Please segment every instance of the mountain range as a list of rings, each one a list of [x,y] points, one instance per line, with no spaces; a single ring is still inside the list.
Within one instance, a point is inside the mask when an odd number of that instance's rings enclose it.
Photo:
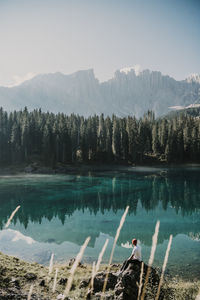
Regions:
[[[92,69],[79,71],[70,75],[60,73],[40,74],[31,79],[24,82],[20,85],[13,87],[0,87],[0,106],[9,111],[23,109],[26,105],[29,110],[40,108],[44,111],[48,111],[56,113],[61,112],[68,114],[75,113],[86,116],[97,114],[112,115],[113,113],[121,117],[129,115],[141,116],[148,110],[153,110],[157,117],[166,114],[171,109],[179,107],[186,107],[192,104],[200,104],[200,75],[193,74],[184,80],[178,81],[169,76],[164,75],[160,72],[147,70],[139,71],[134,67],[119,70],[115,72],[114,77],[105,82],[101,82],[96,78]]]

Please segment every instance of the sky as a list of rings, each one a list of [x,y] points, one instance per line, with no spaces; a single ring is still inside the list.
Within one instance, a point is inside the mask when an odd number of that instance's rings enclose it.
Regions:
[[[119,69],[136,65],[140,65],[142,69],[156,70],[180,80],[185,79],[189,74],[200,73],[200,0],[0,0],[0,86],[14,86],[40,73],[48,73],[61,72],[67,75],[78,70],[93,68],[96,76],[100,81],[104,81],[114,76],[114,72]]]

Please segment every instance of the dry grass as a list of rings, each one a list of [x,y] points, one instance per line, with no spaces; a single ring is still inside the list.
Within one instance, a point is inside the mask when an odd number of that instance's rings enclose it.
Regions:
[[[53,289],[52,287],[53,294],[55,292],[56,288],[57,280],[58,272],[58,268],[56,268],[55,276],[54,278]]]
[[[0,275],[1,288],[9,294],[10,285],[5,283],[3,278],[14,278],[20,282],[20,290],[17,291],[27,296],[30,290],[30,281],[26,280],[26,274],[30,272],[36,275],[38,277],[31,282],[34,285],[32,297],[37,295],[37,298],[49,300],[56,299],[58,295],[63,293],[63,289],[64,285],[60,281],[66,280],[70,275],[70,268],[67,262],[64,264],[54,264],[53,271],[50,276],[49,286],[46,281],[44,287],[39,284],[48,276],[49,268],[35,263],[29,263],[4,254],[0,253],[0,269],[2,273]],[[200,285],[200,281],[191,282],[182,280],[178,277],[174,278],[168,278],[163,283],[162,288],[164,292],[164,300],[195,300],[196,296],[198,293]],[[82,280],[88,280],[91,278],[92,268],[91,264],[77,266],[76,271],[74,275],[73,284],[68,297],[73,300],[80,300],[84,299],[88,288],[81,288],[79,287]],[[56,268],[58,268],[56,291],[53,294],[52,288],[55,277]],[[111,272],[117,272],[120,267],[111,265]],[[106,265],[101,263],[99,271],[105,271]],[[3,271],[6,265],[6,268],[3,276]]]
[[[113,256],[117,241],[119,237],[119,235],[125,221],[129,208],[129,206],[127,206],[125,211],[120,221],[119,227],[118,227],[114,241],[110,257],[107,269],[107,271],[105,279],[103,288],[101,298],[101,300],[104,299],[104,294],[105,292],[108,279],[108,277],[110,270],[112,260]]]
[[[28,300],[32,299],[31,298],[32,293],[33,289],[33,283],[30,287],[30,288],[27,299]]]
[[[200,289],[199,292],[195,299],[196,300],[200,300]]]
[[[155,229],[155,232],[152,238],[152,245],[150,257],[149,259],[147,272],[144,285],[141,297],[141,300],[144,300],[146,289],[146,288],[148,281],[150,273],[151,267],[153,263],[154,258],[157,245],[157,240],[159,231],[160,221],[157,221]]]
[[[96,269],[96,265],[94,261],[93,263],[92,270],[91,284],[91,294],[93,292],[94,278],[96,274],[95,269]]]
[[[52,272],[53,268],[53,260],[54,256],[53,252],[50,259],[49,268],[49,276]]]
[[[10,223],[14,216],[17,212],[19,210],[20,206],[17,206],[16,208],[12,213],[5,226],[5,229],[9,227]]]
[[[192,281],[194,282],[187,281],[187,282],[180,279],[174,278],[169,281],[168,279],[168,282],[163,284],[164,292],[164,299],[167,300],[196,300],[200,285],[200,281]]]
[[[69,278],[68,278],[66,287],[64,291],[64,293],[62,299],[64,300],[67,295],[68,297],[69,291],[70,291],[74,276],[74,274],[78,265],[79,264],[81,260],[85,250],[90,240],[90,237],[88,237],[85,241],[80,250],[80,251],[76,257],[74,264],[73,264],[71,269]]]
[[[171,249],[172,239],[173,236],[171,234],[170,236],[166,252],[162,268],[162,271],[159,284],[155,300],[158,300],[159,299],[160,291],[164,276],[164,273],[167,265],[170,249]]]
[[[93,263],[92,272],[92,276],[89,284],[87,294],[86,292],[85,299],[86,299],[88,294],[90,290],[91,287],[91,293],[93,292],[94,278],[97,273],[99,270],[100,266],[103,256],[108,244],[109,240],[107,238],[106,240],[103,247],[102,248],[101,253],[100,251],[98,258],[97,263],[96,265],[94,261]]]
[[[144,262],[142,262],[141,266],[140,277],[140,281],[138,291],[138,295],[137,300],[141,299],[140,298],[141,291],[142,287],[142,282],[144,267]]]
[[[95,269],[96,273],[100,270],[99,269],[100,265],[105,251],[107,247],[109,241],[110,240],[106,239],[105,243],[99,255],[96,266],[96,271]]]

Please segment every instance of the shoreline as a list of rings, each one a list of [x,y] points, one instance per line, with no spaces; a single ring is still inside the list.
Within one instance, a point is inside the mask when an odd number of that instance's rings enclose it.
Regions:
[[[63,174],[63,175],[67,174],[80,172],[84,173],[91,172],[109,172],[113,171],[130,172],[130,171],[135,172],[159,173],[161,171],[165,172],[166,171],[171,170],[175,168],[181,169],[200,168],[200,164],[196,163],[174,164],[143,164],[139,165],[121,164],[74,164],[58,165],[54,167],[46,166],[33,163],[34,164],[15,164],[7,166],[0,166],[0,176],[13,175],[24,175],[28,174],[43,175]]]
[[[61,264],[57,264],[53,265],[52,273],[49,274],[49,268],[37,263],[29,263],[18,258],[17,257],[9,256],[0,252],[0,293],[1,299],[7,299],[14,295],[14,299],[26,299],[30,289],[30,286],[33,285],[32,299],[52,299],[57,297],[62,294],[66,286],[67,279],[69,276],[72,263],[68,262]],[[196,281],[182,280],[177,277],[172,277],[165,275],[163,286],[165,296],[164,299],[195,299],[198,292],[200,281]],[[81,282],[87,281],[91,277],[92,265],[86,264],[80,264],[76,270],[72,286],[72,289],[69,295],[70,299],[84,299],[87,291],[87,287],[81,286]],[[56,269],[58,269],[57,285],[54,294],[52,291]],[[120,269],[120,264],[113,264],[111,268],[111,272],[116,272]],[[106,265],[102,264],[100,268],[101,273],[106,271]]]
[[[43,283],[42,275],[47,282],[48,272],[48,268],[37,263],[29,263],[18,258],[10,256],[0,253],[0,282],[3,282],[0,286],[0,296],[5,295],[5,299],[11,295],[20,292],[19,297],[21,298],[12,298],[15,299],[27,299],[27,295],[31,284],[33,283],[36,288],[32,294],[40,298],[32,298],[34,299],[51,299],[53,282],[55,273],[55,268],[58,267],[62,272],[62,276],[58,278],[62,282],[66,281],[70,268],[66,263],[60,264],[56,264],[54,270],[54,275],[50,276],[50,289],[46,283],[44,287],[42,281]],[[150,166],[145,165],[141,166],[109,165],[86,165],[81,164],[79,165],[70,165],[64,166],[67,168],[67,172],[58,172],[59,168],[56,172],[51,172],[54,168],[42,167],[44,172],[38,172],[40,167],[39,165],[37,169],[30,172],[25,172],[24,168],[31,167],[26,165],[20,166],[13,165],[8,167],[0,168],[0,176],[28,176],[41,175],[78,174],[85,175],[92,172],[139,172],[161,176],[165,176],[168,170],[175,168],[200,168],[200,165],[196,164],[192,164],[160,166]],[[166,291],[170,289],[179,296],[170,299],[195,299],[197,293],[197,287],[200,286],[200,281],[196,279],[194,283],[192,278],[185,278],[180,275],[173,276],[170,272],[170,267],[166,272]],[[72,293],[69,299],[84,299],[79,293],[77,298],[77,292],[85,293],[86,292],[79,288],[80,282],[80,278],[84,279],[86,275],[89,278],[92,268],[92,264],[86,262],[77,272],[77,276]],[[60,284],[54,298],[56,298],[62,291],[66,284]],[[30,276],[24,276],[28,273],[32,273],[32,279],[28,278]],[[102,270],[105,269],[106,265],[102,265]],[[11,264],[11,268],[6,266]],[[17,269],[20,273],[18,275]],[[191,294],[195,296],[192,298]]]

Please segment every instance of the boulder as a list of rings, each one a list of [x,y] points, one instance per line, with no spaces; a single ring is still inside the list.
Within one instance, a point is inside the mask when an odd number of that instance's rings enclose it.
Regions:
[[[94,282],[93,289],[95,293],[98,292],[102,291],[104,283],[105,278],[106,276],[106,272],[101,272],[97,273],[94,279]],[[107,280],[106,290],[110,290],[109,289],[113,290],[115,287],[117,283],[118,276],[115,274],[110,272],[108,276],[108,282]]]
[[[139,288],[142,263],[136,260],[132,260],[125,271],[121,272],[114,273],[110,272],[109,274],[106,289],[105,299],[122,300],[137,300]],[[145,299],[155,299],[155,297],[160,278],[158,273],[155,269],[151,267],[147,286],[146,287]],[[104,281],[106,276],[106,272],[100,272],[95,276],[94,281],[94,285],[93,294],[91,294],[91,290],[88,294],[88,299],[100,299],[101,294],[103,287]],[[147,264],[144,264],[142,280],[141,293],[143,288],[148,268]],[[163,299],[162,294],[162,290],[160,295],[159,300]]]
[[[27,275],[26,273],[24,277],[28,280],[33,280],[37,279],[37,275],[33,273],[27,273]]]
[[[139,288],[141,271],[142,263],[136,260],[134,260],[128,265],[127,269],[122,272],[119,277],[116,285],[114,290],[115,300],[137,300]],[[146,295],[145,299],[154,299],[155,297],[160,278],[157,272],[154,268],[150,268],[150,272],[147,286],[146,287]],[[146,264],[144,264],[142,280],[142,286],[141,288],[143,289],[148,267]],[[158,298],[162,300],[162,297]]]
[[[66,285],[68,279],[66,278],[61,278],[58,283],[61,285]]]

